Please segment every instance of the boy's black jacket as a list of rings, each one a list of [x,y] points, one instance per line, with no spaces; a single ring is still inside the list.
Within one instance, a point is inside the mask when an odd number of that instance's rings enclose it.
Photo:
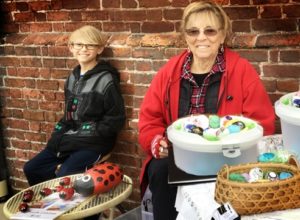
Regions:
[[[86,149],[93,150],[98,153],[105,154],[111,151],[115,143],[117,134],[122,127],[125,121],[125,112],[123,99],[120,92],[119,83],[119,72],[107,62],[100,62],[91,70],[80,76],[80,65],[75,68],[66,81],[65,86],[65,109],[63,118],[57,124],[47,144],[47,148],[52,150],[59,156],[66,155],[73,151],[80,149]]]

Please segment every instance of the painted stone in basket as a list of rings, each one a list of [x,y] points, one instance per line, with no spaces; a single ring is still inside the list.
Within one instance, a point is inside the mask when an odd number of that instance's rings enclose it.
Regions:
[[[294,159],[290,159],[288,164],[276,163],[252,163],[229,166],[226,165],[218,172],[215,191],[215,200],[219,203],[229,202],[239,214],[244,215],[256,214],[261,213],[280,210],[298,208],[300,207],[300,174],[299,167],[293,165],[296,159],[292,157]],[[265,182],[244,183],[238,182],[230,181],[228,177],[230,172],[239,173],[247,172],[254,167],[260,167],[265,172],[269,170],[277,171],[275,173],[285,172],[289,172],[294,175],[288,179]]]

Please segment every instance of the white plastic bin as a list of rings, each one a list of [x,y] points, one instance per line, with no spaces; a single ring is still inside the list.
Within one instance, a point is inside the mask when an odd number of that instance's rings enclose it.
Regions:
[[[290,93],[281,97],[275,104],[275,109],[276,115],[280,118],[282,134],[284,148],[296,156],[299,161],[300,155],[300,141],[299,137],[300,133],[300,108],[295,107],[291,105],[289,105],[283,104],[283,100],[287,100],[288,99],[292,100],[292,97],[296,94],[294,93]]]
[[[195,175],[216,175],[224,164],[232,165],[242,163],[253,162],[257,162],[258,152],[257,144],[263,135],[263,128],[259,125],[247,131],[233,134],[227,136],[218,141],[209,141],[198,135],[191,133],[180,131],[175,128],[174,122],[173,124],[169,126],[167,130],[168,138],[173,144],[174,158],[176,166],[187,173]]]

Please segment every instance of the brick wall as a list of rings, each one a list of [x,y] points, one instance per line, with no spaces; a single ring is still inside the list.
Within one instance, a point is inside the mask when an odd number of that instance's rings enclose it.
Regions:
[[[16,191],[28,186],[22,170],[24,163],[43,148],[51,132],[56,121],[62,116],[63,102],[63,82],[76,63],[69,52],[66,44],[67,34],[77,28],[85,24],[91,24],[102,30],[109,38],[109,45],[105,51],[103,58],[111,61],[121,71],[121,86],[126,105],[127,119],[126,125],[120,134],[111,160],[122,165],[126,174],[132,177],[134,182],[134,192],[126,202],[129,207],[135,206],[139,200],[138,176],[144,154],[139,148],[137,141],[137,126],[139,106],[152,78],[160,67],[172,56],[178,53],[186,46],[179,33],[179,24],[183,8],[192,0],[83,0],[79,1],[65,0],[3,0],[1,4],[1,13],[0,17],[1,27],[0,62],[1,103],[2,107],[1,117],[3,126],[7,160],[10,168],[12,186]],[[217,0],[222,4],[232,20],[234,35],[230,46],[252,62],[258,71],[273,102],[282,95],[299,89],[300,71],[300,36],[299,32],[300,12],[300,0]],[[279,122],[277,122],[277,131],[280,132]]]

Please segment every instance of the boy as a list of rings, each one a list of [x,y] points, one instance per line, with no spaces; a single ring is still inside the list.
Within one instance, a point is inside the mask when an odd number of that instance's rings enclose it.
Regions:
[[[86,167],[91,165],[110,152],[115,144],[117,134],[123,126],[125,119],[124,103],[119,88],[119,75],[118,71],[107,63],[97,61],[97,56],[101,54],[104,48],[106,43],[101,33],[97,28],[87,25],[76,30],[70,35],[69,42],[69,49],[79,64],[68,77],[65,84],[65,105],[64,116],[56,125],[51,137],[48,141],[46,148],[25,164],[24,169],[29,185],[33,185],[50,179],[85,171]],[[55,173],[58,164],[61,164],[59,170]]]

